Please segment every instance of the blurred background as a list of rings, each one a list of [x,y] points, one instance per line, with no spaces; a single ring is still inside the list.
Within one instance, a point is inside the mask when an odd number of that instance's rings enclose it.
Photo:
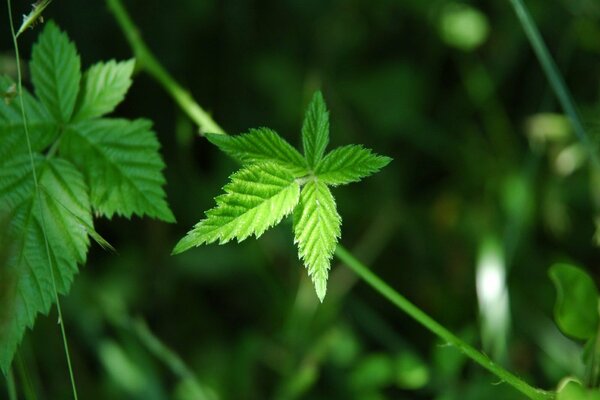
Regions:
[[[555,261],[570,261],[598,276],[597,225],[600,221],[600,179],[561,111],[508,1],[332,0],[183,0],[177,1],[133,0],[124,2],[155,55],[227,132],[236,133],[267,125],[297,146],[305,106],[315,89],[322,89],[331,114],[331,146],[358,142],[395,160],[380,173],[362,182],[334,189],[343,223],[341,243],[396,289],[461,337],[535,385],[552,389],[563,375],[582,375],[581,346],[561,335],[551,320],[555,293],[546,271]],[[169,255],[176,241],[200,219],[237,165],[205,140],[159,86],[141,73],[115,115],[153,119],[166,164],[168,200],[179,223],[171,225],[147,219],[96,219],[96,228],[118,251],[112,254],[95,245],[62,305],[80,399],[204,400],[249,399],[520,399],[518,393],[472,363],[388,303],[334,260],[326,300],[320,305],[294,247],[289,219],[256,241],[205,246],[175,257]],[[600,3],[594,0],[530,0],[526,1],[575,98],[594,145],[598,143],[600,40]],[[31,399],[70,399],[70,384],[55,310],[47,317],[39,317],[34,330],[26,335],[14,368]],[[55,0],[45,12],[76,42],[84,68],[99,60],[131,58],[131,51],[103,1]],[[15,74],[6,10],[0,9],[0,73]],[[27,57],[39,29],[22,35],[21,50]],[[15,18],[31,10],[28,1],[14,1]]]

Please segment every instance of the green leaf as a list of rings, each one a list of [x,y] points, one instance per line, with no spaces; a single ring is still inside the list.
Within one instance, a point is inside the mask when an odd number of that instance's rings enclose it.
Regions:
[[[19,97],[17,96],[8,103],[0,101],[0,165],[2,165],[14,157],[28,152],[26,136],[24,131]],[[27,113],[29,133],[33,151],[40,151],[47,147],[57,136],[58,132],[58,128],[50,115],[43,105],[32,96],[28,92],[24,90],[24,102]],[[12,80],[4,76],[0,76],[0,91],[3,92],[15,84]]]
[[[29,156],[25,155],[13,159],[0,170],[0,212],[13,216],[7,228],[10,236],[16,243],[14,256],[8,266],[9,271],[16,277],[16,295],[9,310],[3,312],[5,319],[0,330],[0,369],[6,373],[18,344],[21,340],[26,328],[32,327],[38,313],[47,314],[55,299],[54,285],[52,279],[54,277],[58,293],[67,293],[77,269],[77,265],[85,262],[87,249],[89,244],[85,226],[92,226],[91,209],[83,177],[71,163],[57,158],[48,160],[40,155],[36,156],[35,164],[38,174],[40,193],[36,192],[33,182]],[[49,260],[42,230],[46,232],[48,243]]]
[[[300,258],[304,263],[313,282],[319,299],[323,302],[326,292],[327,279],[331,261],[337,242],[341,235],[341,218],[337,212],[334,197],[325,183],[314,179],[307,182],[302,190],[299,203],[294,212],[294,242],[298,244]]]
[[[391,158],[374,154],[371,150],[358,145],[349,145],[337,148],[325,156],[317,166],[315,173],[322,182],[332,185],[342,185],[347,183],[360,181],[361,179],[377,172],[391,162]]]
[[[131,78],[135,64],[134,60],[130,60],[122,62],[111,61],[105,63],[101,62],[90,67],[84,74],[82,84],[82,89],[80,93],[73,119],[77,121],[101,116],[113,111],[118,104],[122,102],[132,82]]]
[[[60,31],[54,23],[49,21],[32,50],[32,60],[30,66],[31,76],[35,89],[35,93],[57,121],[65,123],[69,121],[73,112],[78,92],[81,77],[80,66],[80,60],[75,45],[71,42],[66,34]]]
[[[165,193],[162,187],[165,182],[162,172],[164,165],[159,153],[159,144],[155,134],[151,129],[151,121],[140,119],[131,121],[122,119],[95,119],[69,125],[61,141],[60,151],[63,156],[73,161],[83,172],[90,187],[92,205],[95,211],[110,218],[115,214],[122,215],[129,218],[133,213],[140,216],[145,215],[172,223],[175,219],[165,199]]]
[[[308,107],[304,120],[302,128],[302,139],[305,157],[310,168],[315,168],[323,156],[329,140],[329,117],[324,98],[319,90],[314,95]]]
[[[222,134],[206,134],[207,139],[221,150],[237,161],[244,165],[255,163],[268,161],[277,163],[290,171],[297,177],[303,176],[307,174],[307,167],[306,162],[299,152],[273,130],[266,128],[260,128],[258,129],[251,129],[248,133],[234,136],[230,136]]]
[[[239,242],[254,234],[257,239],[269,228],[277,224],[295,208],[300,195],[300,188],[293,175],[285,169],[274,163],[264,163],[251,165],[231,175],[231,182],[224,187],[225,194],[219,196],[215,199],[217,206],[206,212],[206,218],[198,223],[176,246],[173,253],[180,253],[192,247],[217,241],[222,244],[236,238]]]
[[[594,282],[590,276],[580,268],[567,264],[556,264],[550,268],[549,274],[556,287],[557,293],[557,300],[555,306],[555,320],[560,329],[567,335],[577,339],[585,340],[592,337],[597,333],[599,320],[598,299],[598,291]]]
[[[559,388],[557,392],[556,400],[600,400],[600,390],[596,389],[588,389],[583,387],[580,382],[572,378],[566,378],[559,384]]]

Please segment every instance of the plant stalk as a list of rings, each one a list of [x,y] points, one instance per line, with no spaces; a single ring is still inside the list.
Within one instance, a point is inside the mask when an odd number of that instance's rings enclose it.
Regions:
[[[120,0],[107,0],[108,7],[114,16],[122,30],[133,52],[136,59],[136,67],[152,76],[168,93],[188,116],[192,120],[198,125],[201,136],[207,133],[217,133],[224,134],[225,132],[213,119],[210,114],[201,107],[193,98],[190,93],[177,83],[161,64],[157,60],[151,51],[150,51],[141,37],[140,33],[123,6]]]
[[[535,388],[491,360],[485,355],[456,336],[401,295],[373,273],[342,246],[338,244],[335,255],[363,280],[383,296],[426,328],[446,342],[456,347],[468,357],[528,397],[533,400],[550,400],[555,398],[554,393]],[[140,67],[145,70],[161,84],[180,106],[198,125],[202,132],[215,132],[215,130],[207,129],[207,125],[218,128],[218,133],[226,134],[198,104],[176,82],[159,63],[143,42],[136,27],[127,13],[120,0],[106,0],[109,7],[125,35],[136,57]],[[197,118],[198,109],[205,118]],[[187,97],[180,97],[183,92]]]

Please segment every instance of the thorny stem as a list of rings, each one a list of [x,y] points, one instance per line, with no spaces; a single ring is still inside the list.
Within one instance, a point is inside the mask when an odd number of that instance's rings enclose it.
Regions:
[[[23,94],[22,77],[19,48],[12,15],[11,0],[7,0],[7,7],[9,22],[15,54],[17,71],[17,93],[19,100],[23,125],[30,161],[36,197],[37,196],[46,254],[48,259],[48,265],[50,272],[61,332],[63,345],[67,363],[72,391],[74,400],[78,400],[78,396],[74,374],[71,361],[66,331],[65,325],[62,314],[60,299],[58,293],[48,238],[45,227],[46,226],[44,208],[42,202],[42,197],[35,165],[30,137],[28,127],[27,118]]]
[[[335,255],[353,271],[365,282],[400,309],[447,343],[456,347],[468,357],[532,400],[550,400],[555,398],[554,393],[535,388],[491,360],[484,354],[460,339],[397,292],[373,273],[342,246],[338,244]],[[139,32],[127,13],[120,0],[106,0],[109,7],[124,33],[135,55],[140,66],[152,75],[169,93],[179,105],[198,125],[201,131],[206,132],[215,131],[214,127],[218,127],[218,133],[227,134],[212,119],[174,80],[152,55],[140,37]],[[193,118],[199,109],[203,118]],[[209,125],[214,129],[207,129],[207,120]],[[182,100],[181,93],[186,95]]]

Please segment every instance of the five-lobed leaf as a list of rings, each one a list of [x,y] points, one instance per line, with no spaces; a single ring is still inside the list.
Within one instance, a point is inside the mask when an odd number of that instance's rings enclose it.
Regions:
[[[206,212],[206,219],[201,221],[178,243],[173,252],[180,253],[192,247],[217,241],[222,244],[234,239],[241,241],[254,234],[257,239],[269,228],[278,223],[293,210],[297,203],[300,195],[300,188],[293,175],[275,163],[262,163],[249,166],[231,175],[231,182],[224,187],[225,194],[216,198],[217,206]]]
[[[232,136],[221,134],[206,134],[207,139],[221,150],[237,161],[244,165],[260,162],[268,161],[277,163],[298,177],[308,174],[306,162],[299,152],[273,130],[266,128],[259,128],[257,129],[251,129],[248,133]]]
[[[325,297],[331,260],[341,233],[341,218],[337,212],[334,198],[328,186],[335,186],[357,181],[378,171],[389,163],[391,159],[374,153],[370,150],[358,145],[343,146],[324,156],[329,139],[329,116],[322,94],[316,91],[308,107],[302,127],[302,139],[304,150],[304,157],[275,132],[267,128],[254,129],[242,135],[206,134],[207,138],[221,150],[246,167],[232,176],[232,183],[225,187],[226,194],[216,198],[217,207],[207,212],[207,218],[199,222],[175,247],[174,253],[180,253],[194,246],[217,241],[224,243],[236,237],[241,241],[253,233],[258,237],[264,230],[278,222],[293,209],[294,231],[294,242],[298,245],[299,257],[306,267],[315,287],[318,298],[322,301]],[[261,217],[254,219],[246,200],[251,199],[262,205],[266,197],[258,183],[263,183],[264,178],[259,172],[268,167],[286,176],[279,189],[294,191],[293,201],[286,202],[285,212],[274,212],[266,224]],[[237,182],[243,176],[243,185]],[[278,193],[275,185],[273,194]],[[284,181],[290,186],[283,186]]]
[[[315,174],[319,180],[327,184],[334,185],[341,185],[359,181],[363,178],[371,175],[377,172],[391,162],[391,158],[374,154],[371,150],[358,145],[347,145],[333,150],[320,161],[316,168]]]
[[[6,228],[15,244],[14,256],[6,267],[15,279],[15,296],[3,312],[3,321],[0,331],[0,370],[7,371],[17,346],[27,327],[31,328],[38,313],[47,314],[55,299],[53,277],[58,293],[67,293],[78,265],[85,262],[89,241],[85,230],[93,225],[87,187],[82,175],[70,162],[59,159],[47,159],[39,155],[34,158],[39,181],[39,193],[34,190],[30,159],[28,155],[18,155],[7,162],[0,170],[0,211],[10,213],[11,217]],[[43,228],[47,237],[50,260],[46,251]]]
[[[302,128],[302,140],[306,162],[310,168],[315,168],[323,156],[329,141],[329,116],[324,99],[320,91],[316,91],[308,107],[304,120]]]
[[[330,263],[338,241],[341,235],[341,218],[338,213],[333,195],[327,185],[316,179],[308,181],[302,190],[299,203],[293,214],[294,226],[294,242],[298,244],[299,256],[304,262],[315,287],[319,299],[323,301],[326,291],[326,287]]]
[[[101,62],[91,66],[85,73],[83,77],[81,90],[74,115],[73,120],[78,121],[102,116],[113,111],[118,104],[122,102],[132,82],[131,78],[135,64],[134,60],[119,62],[112,60],[106,63]]]
[[[81,78],[80,59],[74,44],[69,39],[65,33],[61,32],[57,25],[49,21],[32,50],[31,76],[35,89],[35,93],[57,121],[64,123],[68,122],[72,115],[77,97]]]
[[[148,120],[98,119],[71,124],[67,129],[61,143],[61,154],[70,159],[83,171],[90,185],[92,205],[97,212],[110,218],[116,213],[129,218],[132,214],[145,215],[172,223],[175,219],[166,202],[162,186],[165,182],[161,172],[164,168],[164,164],[158,152],[159,144]]]

